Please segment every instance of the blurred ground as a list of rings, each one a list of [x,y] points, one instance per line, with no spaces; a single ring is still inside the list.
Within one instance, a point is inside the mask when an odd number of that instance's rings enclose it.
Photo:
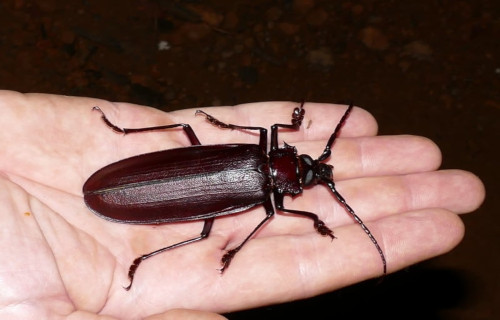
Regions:
[[[269,100],[302,100],[325,102],[354,102],[372,112],[379,121],[381,134],[408,133],[430,137],[441,146],[444,157],[443,168],[462,168],[478,174],[486,184],[489,196],[479,212],[464,217],[467,237],[459,247],[447,255],[422,263],[390,276],[380,285],[368,282],[308,300],[226,315],[231,319],[267,319],[305,312],[339,318],[366,316],[387,319],[500,319],[499,256],[500,248],[499,199],[491,197],[499,188],[498,150],[499,146],[500,86],[500,2],[492,0],[474,1],[349,1],[295,0],[267,1],[178,1],[142,0],[131,2],[114,1],[10,0],[0,3],[0,89],[87,96],[154,106],[165,110]]]

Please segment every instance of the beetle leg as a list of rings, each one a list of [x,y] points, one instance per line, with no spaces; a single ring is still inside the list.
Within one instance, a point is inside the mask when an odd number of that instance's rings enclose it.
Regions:
[[[305,111],[303,108],[305,101],[302,101],[301,105],[297,108],[295,108],[292,114],[291,124],[274,124],[271,128],[271,150],[275,150],[278,149],[278,128],[283,128],[288,129],[299,130],[300,127],[302,123],[304,117]]]
[[[314,224],[314,228],[322,235],[328,235],[331,239],[335,239],[335,237],[332,230],[327,227],[325,223],[321,220],[319,218],[316,214],[310,212],[288,209],[284,208],[283,203],[283,198],[284,198],[282,194],[276,194],[276,192],[274,196],[276,208],[283,212],[300,215],[307,217],[313,220]]]
[[[202,230],[199,236],[195,238],[187,240],[165,247],[139,257],[134,260],[129,269],[128,277],[131,283],[124,289],[129,291],[132,285],[135,273],[141,262],[147,259],[156,255],[175,248],[192,243],[198,241],[202,240],[208,237],[214,221],[214,218],[206,219]]]
[[[115,125],[111,122],[109,120],[101,109],[97,105],[92,109],[101,112],[101,117],[105,124],[114,131],[118,133],[128,134],[133,133],[138,133],[143,132],[165,130],[180,127],[184,130],[192,145],[202,145],[193,130],[189,124],[175,124],[159,126],[148,127],[142,128],[121,128]]]
[[[212,116],[201,110],[197,110],[195,114],[203,114],[210,123],[221,128],[228,129],[251,130],[261,131],[260,132],[259,146],[264,150],[267,150],[267,129],[266,129],[262,127],[244,126],[237,125],[233,124],[227,124],[223,122],[220,121]]]
[[[263,203],[264,207],[266,211],[266,216],[254,229],[245,239],[241,244],[225,253],[221,260],[222,267],[218,270],[223,273],[230,263],[236,254],[259,229],[273,216],[275,212],[270,198]]]

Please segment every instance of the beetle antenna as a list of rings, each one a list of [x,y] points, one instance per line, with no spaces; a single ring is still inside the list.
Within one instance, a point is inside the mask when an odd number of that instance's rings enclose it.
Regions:
[[[356,215],[353,209],[349,206],[345,200],[336,189],[333,181],[325,178],[321,181],[328,186],[341,204],[352,217],[361,227],[365,232],[375,246],[381,258],[383,265],[383,275],[386,275],[387,271],[387,265],[385,256],[383,251],[375,238],[371,232],[358,215]]]
[[[342,127],[346,121],[353,107],[353,103],[351,102],[336,127],[334,131],[330,137],[323,152],[319,157],[317,160],[322,161],[328,158],[331,154],[331,149]]]

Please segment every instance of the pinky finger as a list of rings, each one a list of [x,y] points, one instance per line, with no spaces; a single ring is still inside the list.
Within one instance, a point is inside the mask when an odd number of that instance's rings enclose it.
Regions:
[[[423,210],[413,211],[387,217],[368,224],[383,250],[387,261],[388,272],[394,272],[421,261],[446,253],[458,245],[464,235],[464,226],[462,220],[456,214],[444,209],[427,209]],[[318,293],[328,292],[357,282],[382,275],[382,263],[376,250],[371,242],[357,225],[350,225],[343,228],[338,228],[336,234],[339,244],[335,246],[335,254],[323,254],[329,250],[327,242],[323,245],[322,266],[321,271],[323,278],[315,283],[323,283],[324,287]],[[333,270],[328,270],[327,265],[331,265]]]

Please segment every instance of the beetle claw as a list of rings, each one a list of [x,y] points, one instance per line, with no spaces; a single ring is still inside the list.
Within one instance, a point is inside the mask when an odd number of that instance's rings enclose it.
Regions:
[[[320,234],[324,236],[328,235],[332,240],[336,238],[333,234],[333,231],[326,226],[323,221],[319,220],[315,225],[315,227]]]

